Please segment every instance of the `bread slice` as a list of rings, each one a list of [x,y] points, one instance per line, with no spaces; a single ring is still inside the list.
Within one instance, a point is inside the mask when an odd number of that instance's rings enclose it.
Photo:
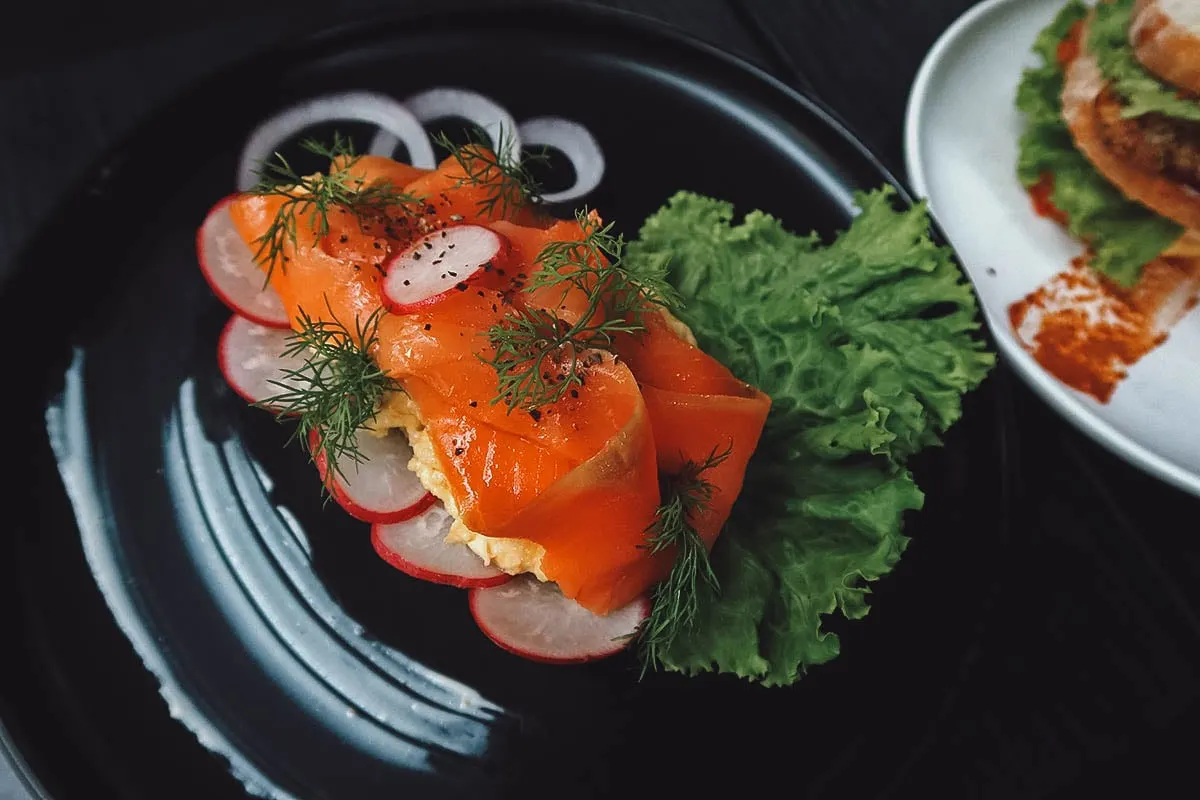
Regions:
[[[1085,30],[1079,55],[1067,65],[1062,101],[1064,119],[1070,131],[1076,146],[1101,174],[1129,198],[1178,223],[1186,228],[1200,230],[1200,192],[1180,182],[1168,179],[1161,174],[1146,170],[1129,160],[1118,156],[1105,142],[1097,111],[1098,101],[1107,84],[1101,73],[1096,58],[1086,51],[1087,36]]]
[[[1137,0],[1129,32],[1130,42],[1136,57],[1148,70],[1167,82],[1183,90],[1200,96],[1200,0]]]

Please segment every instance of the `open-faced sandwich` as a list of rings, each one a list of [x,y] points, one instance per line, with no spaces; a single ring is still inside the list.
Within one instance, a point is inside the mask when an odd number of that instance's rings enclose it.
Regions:
[[[198,233],[200,260],[213,289],[236,312],[219,344],[223,371],[237,393],[295,423],[331,497],[371,526],[375,550],[408,574],[471,589],[471,608],[483,631],[504,648],[545,661],[581,661],[612,654],[636,639],[645,665],[689,672],[716,669],[779,685],[837,654],[837,638],[821,630],[821,615],[839,610],[851,619],[865,614],[866,583],[889,571],[904,548],[902,515],[923,501],[904,464],[959,417],[961,395],[981,382],[992,360],[977,339],[974,298],[947,250],[929,240],[925,208],[893,210],[890,189],[859,197],[863,213],[833,245],[787,233],[778,221],[756,211],[734,226],[729,205],[687,193],[676,194],[629,246],[592,210],[559,220],[544,214],[527,171],[502,146],[442,144],[452,153],[433,171],[378,157],[357,155],[338,139],[332,147],[306,146],[329,160],[327,171],[300,176],[281,158],[265,170],[258,188],[217,204]]]
[[[1016,100],[1028,126],[1021,140],[1018,172],[1040,212],[1059,221],[1088,246],[1090,265],[1119,286],[1134,286],[1148,266],[1158,264],[1195,274],[1200,265],[1200,161],[1200,4],[1191,0],[1107,0],[1090,7],[1081,0],[1070,0],[1034,45],[1043,64],[1025,72]]]

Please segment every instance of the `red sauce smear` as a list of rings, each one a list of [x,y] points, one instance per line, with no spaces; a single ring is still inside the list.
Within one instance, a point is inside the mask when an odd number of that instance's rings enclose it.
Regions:
[[[1057,50],[1057,59],[1060,65],[1065,67],[1077,58],[1081,50],[1081,40],[1084,20],[1075,22],[1066,37],[1059,44]]]
[[[1052,173],[1044,173],[1039,176],[1039,181],[1029,189],[1035,212],[1039,215],[1055,221],[1065,226],[1069,221],[1066,213],[1060,209],[1053,203],[1052,196],[1055,184],[1054,177]]]
[[[1018,339],[1041,366],[1065,384],[1106,404],[1132,365],[1166,340],[1169,327],[1197,304],[1197,293],[1200,288],[1200,260],[1162,257],[1147,264],[1138,283],[1131,290],[1120,287],[1090,268],[1088,255],[1075,259],[1073,266],[1009,307],[1009,320]]]

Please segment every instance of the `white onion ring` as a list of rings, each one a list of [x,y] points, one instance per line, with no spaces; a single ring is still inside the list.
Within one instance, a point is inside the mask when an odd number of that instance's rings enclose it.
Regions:
[[[237,179],[238,191],[248,191],[257,181],[260,167],[286,139],[315,124],[340,120],[373,123],[390,134],[394,141],[403,141],[408,149],[412,166],[431,169],[436,166],[432,146],[419,120],[404,105],[384,95],[363,91],[357,91],[322,96],[298,103],[272,116],[258,125],[247,140],[239,160]]]
[[[505,132],[509,151],[507,155],[520,158],[521,143],[516,122],[506,109],[482,94],[459,88],[439,87],[412,95],[404,101],[404,105],[424,124],[441,118],[460,117],[476,125],[487,134],[493,149],[498,148],[501,131]],[[371,143],[369,152],[376,155],[391,156],[399,139],[386,130],[380,130]]]
[[[605,162],[599,144],[589,131],[579,123],[556,117],[540,117],[527,120],[519,126],[519,131],[527,146],[544,145],[559,150],[571,161],[576,177],[575,184],[564,190],[543,195],[545,201],[553,203],[576,199],[593,191],[600,184],[605,168]]]

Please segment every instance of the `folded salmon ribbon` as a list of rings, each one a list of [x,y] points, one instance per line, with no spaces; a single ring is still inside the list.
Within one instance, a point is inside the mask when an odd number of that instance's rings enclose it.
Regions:
[[[486,334],[516,308],[542,309],[571,324],[588,309],[585,291],[570,284],[528,290],[542,248],[551,243],[584,241],[586,233],[579,220],[551,220],[532,207],[505,209],[486,203],[489,188],[470,181],[460,161],[451,157],[429,172],[385,158],[361,155],[346,167],[365,183],[386,182],[424,200],[418,210],[395,208],[368,219],[340,207],[329,212],[326,235],[284,242],[282,268],[271,269],[270,278],[296,328],[302,315],[347,326],[377,319],[375,362],[403,387],[379,411],[381,424],[403,427],[414,441],[414,469],[457,519],[457,527],[482,541],[515,540],[536,554],[536,564],[522,567],[552,582],[587,609],[602,614],[627,604],[669,573],[674,554],[670,549],[651,555],[645,537],[660,502],[659,473],[672,474],[687,460],[701,462],[715,450],[729,450],[728,456],[704,476],[713,486],[712,499],[692,523],[711,548],[740,493],[747,463],[757,447],[771,400],[700,350],[683,324],[655,306],[643,314],[645,332],[619,335],[612,350],[593,350],[581,355],[580,385],[554,402],[530,412],[498,402],[494,344]],[[483,277],[405,313],[380,313],[385,266],[390,255],[457,225],[481,225],[502,236],[507,248]],[[237,197],[230,209],[240,236],[251,246],[269,229],[285,197],[249,194]]]

